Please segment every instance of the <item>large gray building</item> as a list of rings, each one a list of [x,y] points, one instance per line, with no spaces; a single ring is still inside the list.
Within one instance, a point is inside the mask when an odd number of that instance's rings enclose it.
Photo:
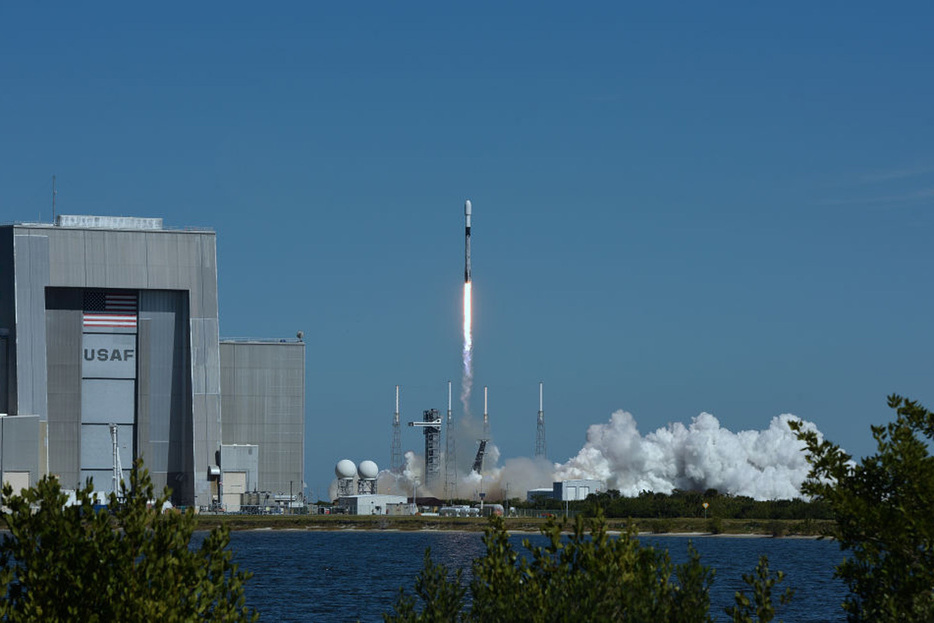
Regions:
[[[239,484],[240,465],[221,465],[221,445],[255,445],[258,469],[250,484],[254,490],[302,492],[304,423],[304,344],[299,341],[223,341],[219,339],[215,234],[211,231],[167,230],[160,219],[74,216],[59,216],[55,223],[0,226],[0,415],[0,471],[4,480],[18,487],[33,483],[44,474],[55,474],[65,488],[77,488],[90,476],[99,490],[110,491],[115,460],[112,431],[115,427],[121,465],[127,470],[135,457],[143,457],[157,487],[170,486],[174,503],[204,507],[220,502],[226,472]]]

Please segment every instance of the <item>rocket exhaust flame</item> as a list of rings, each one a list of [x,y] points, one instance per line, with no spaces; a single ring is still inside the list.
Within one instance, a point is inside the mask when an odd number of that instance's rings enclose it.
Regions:
[[[464,207],[465,219],[465,261],[463,307],[463,368],[461,400],[465,414],[469,414],[469,403],[472,385],[472,309],[471,290],[472,286],[470,244],[471,240],[471,215],[472,211],[471,202],[467,200]]]

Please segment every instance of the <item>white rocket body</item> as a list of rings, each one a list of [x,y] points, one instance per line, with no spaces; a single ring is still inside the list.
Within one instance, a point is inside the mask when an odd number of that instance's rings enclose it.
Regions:
[[[472,212],[471,202],[467,200],[464,207],[465,215],[465,283],[471,282],[471,252],[470,248],[471,244],[471,210]]]

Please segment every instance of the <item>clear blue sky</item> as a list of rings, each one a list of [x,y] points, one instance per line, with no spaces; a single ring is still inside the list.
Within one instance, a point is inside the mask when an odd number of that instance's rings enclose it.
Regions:
[[[675,3],[655,6],[472,3],[454,8],[443,3],[326,3],[102,4],[5,2],[0,7],[0,222],[50,220],[50,176],[57,175],[59,213],[163,217],[168,226],[207,226],[217,230],[221,336],[290,337],[303,328],[307,349],[307,482],[317,495],[330,480],[338,458],[372,459],[388,467],[394,384],[403,385],[403,419],[446,404],[446,381],[460,379],[463,200],[473,200],[475,412],[482,410],[482,385],[489,385],[492,429],[504,457],[530,456],[534,447],[538,380],[545,381],[549,458],[563,462],[580,450],[588,425],[605,422],[616,408],[633,412],[643,433],[709,411],[731,430],[762,429],[778,413],[795,413],[859,456],[873,449],[868,425],[889,420],[884,396],[896,391],[934,405],[934,323],[931,288],[934,223],[934,8],[930,3]],[[418,450],[422,438],[406,427],[402,445]]]

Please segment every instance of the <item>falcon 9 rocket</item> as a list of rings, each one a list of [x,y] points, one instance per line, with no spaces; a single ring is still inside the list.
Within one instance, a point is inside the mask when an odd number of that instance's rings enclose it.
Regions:
[[[464,208],[465,216],[465,283],[471,282],[471,211],[472,209],[470,200],[466,200]]]

